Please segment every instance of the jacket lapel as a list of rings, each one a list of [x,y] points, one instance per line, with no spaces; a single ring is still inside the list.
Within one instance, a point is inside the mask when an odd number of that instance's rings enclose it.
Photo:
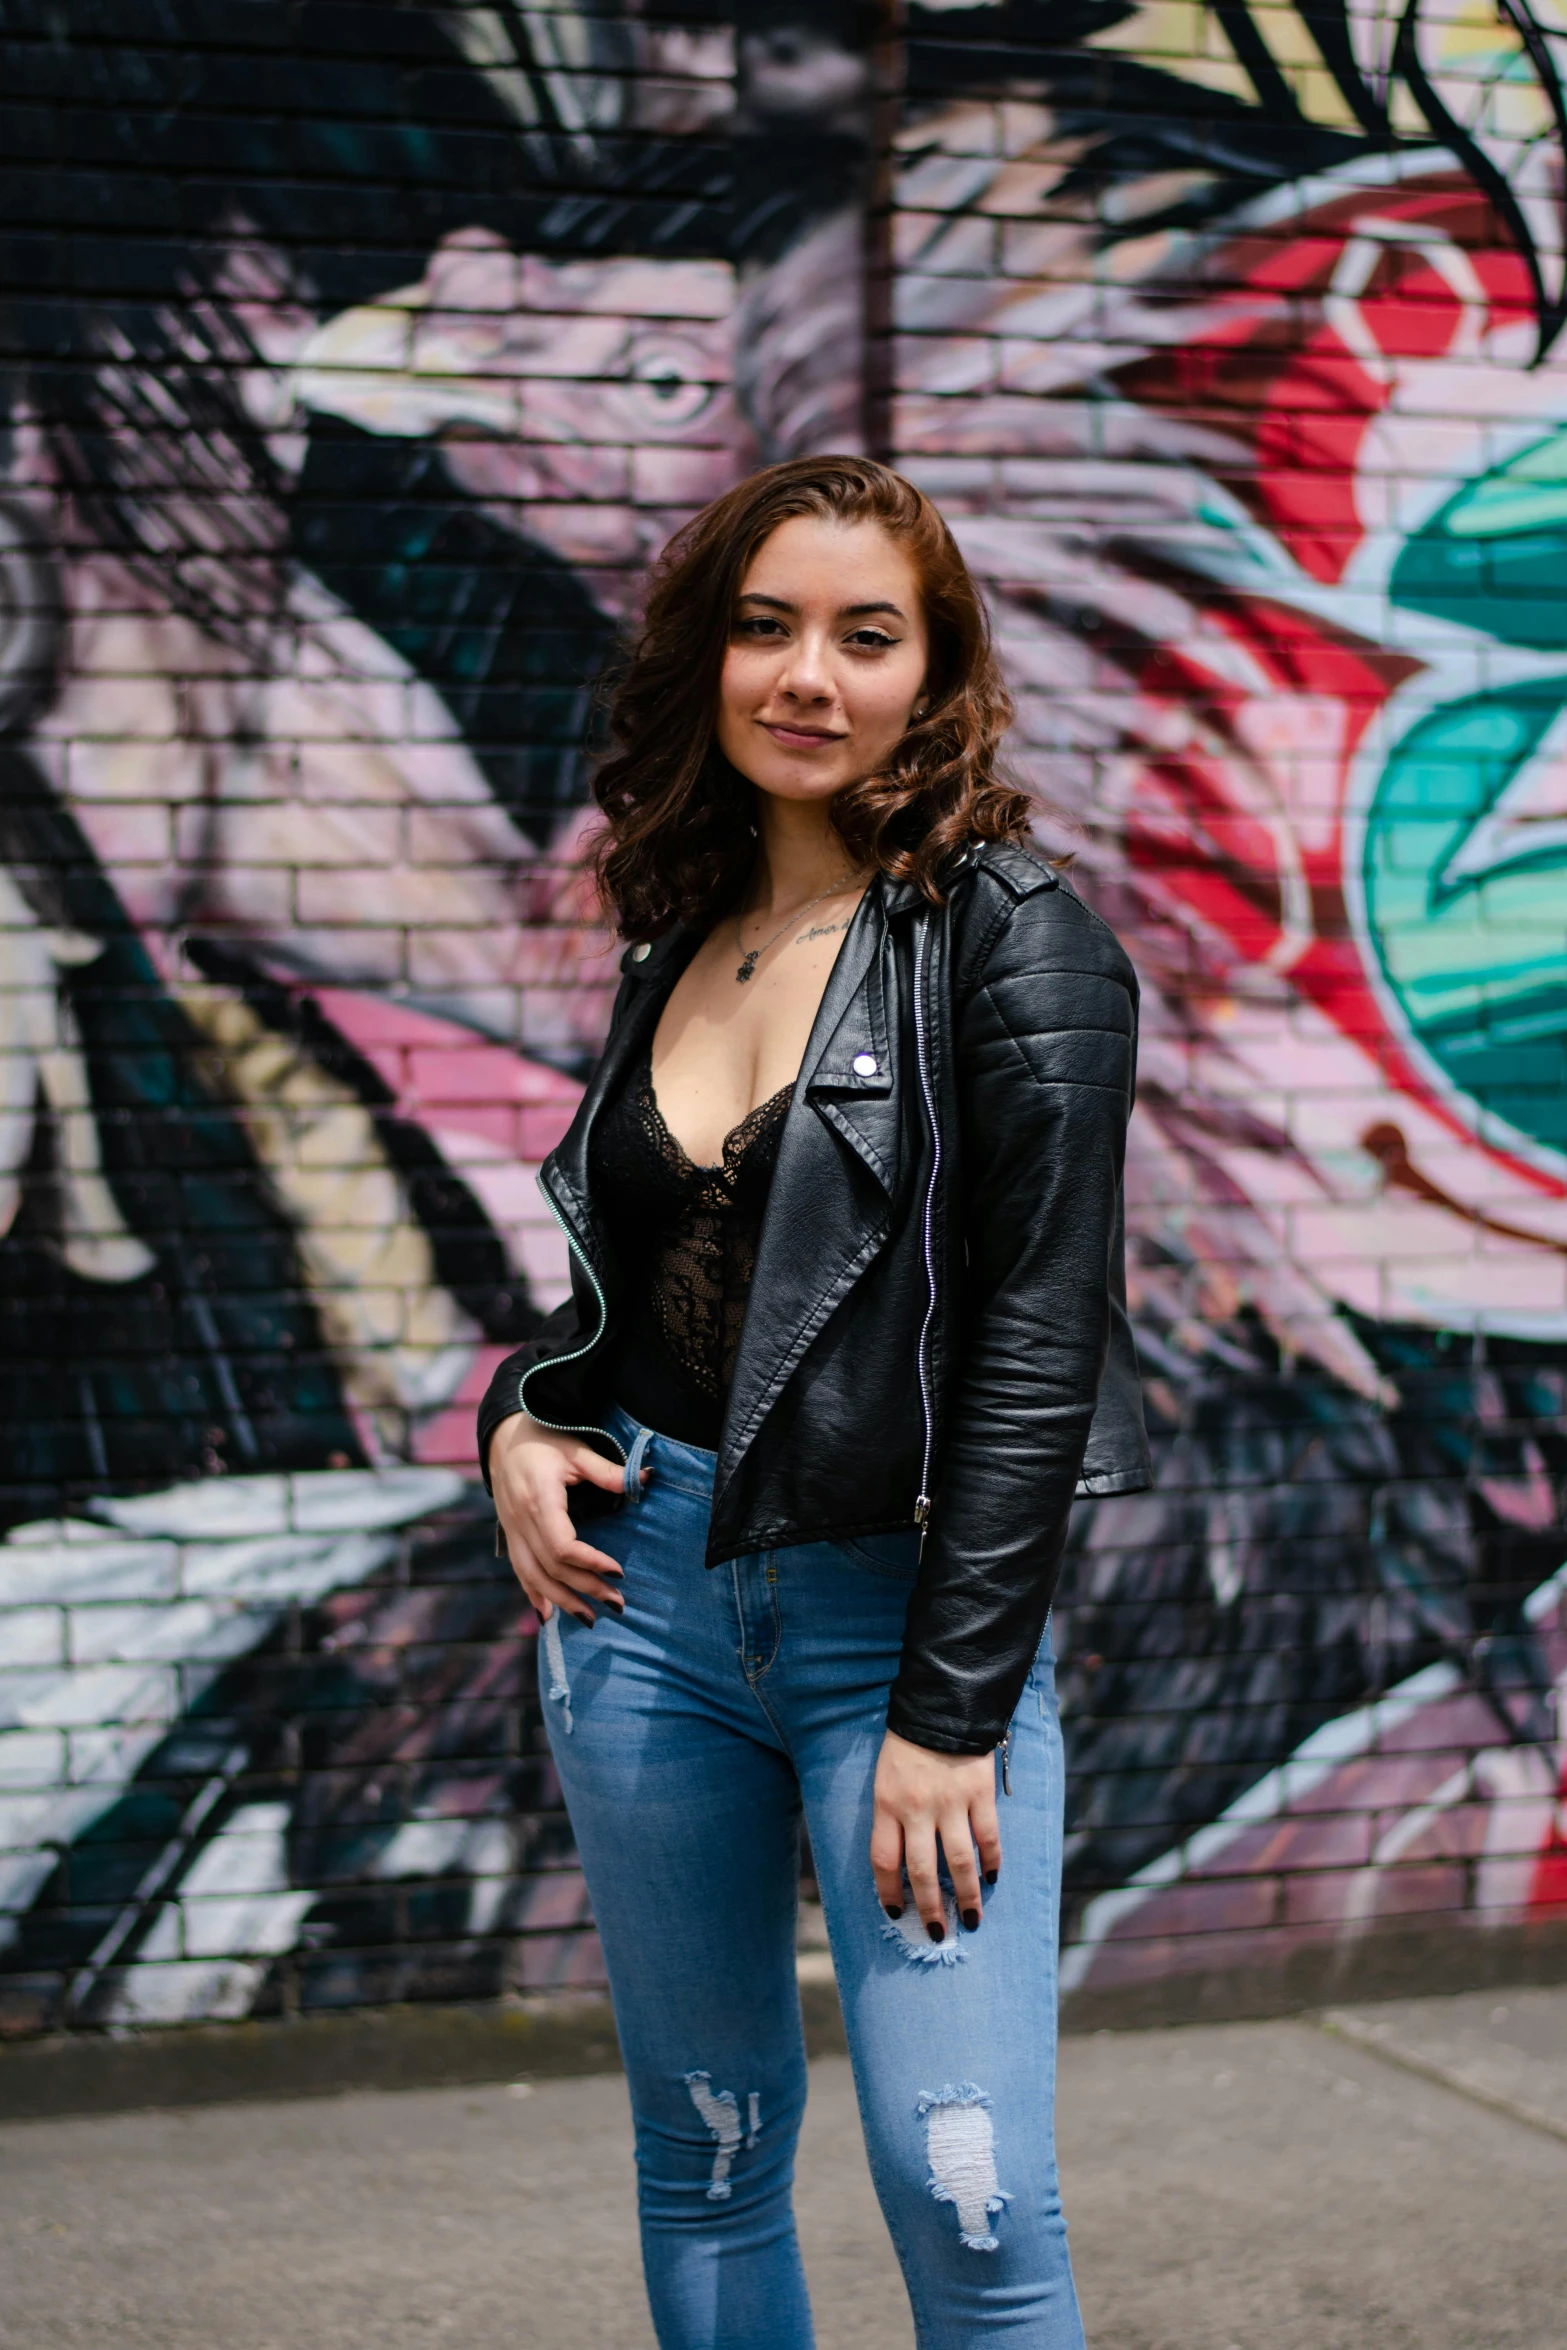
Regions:
[[[774,1400],[830,1314],[882,1248],[889,1233],[902,1153],[902,1081],[896,1064],[897,978],[881,885],[870,888],[848,933],[818,1011],[782,1134],[753,1276],[753,1293],[766,1296],[765,1332],[746,1319],[731,1385],[719,1462],[720,1492]]]
[[[638,962],[636,948],[627,949],[621,968],[628,987],[603,1051],[567,1133],[540,1170],[540,1183],[556,1204],[577,1225],[579,1243],[590,1248],[597,1274],[605,1276],[607,1254],[602,1227],[592,1202],[589,1175],[589,1146],[593,1125],[607,1101],[613,1098],[649,1041],[666,1000],[700,942],[702,932],[684,924],[664,934]]]

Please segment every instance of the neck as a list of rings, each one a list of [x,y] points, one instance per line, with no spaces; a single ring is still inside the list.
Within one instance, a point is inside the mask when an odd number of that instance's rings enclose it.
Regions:
[[[786,801],[758,791],[756,796],[759,849],[756,872],[749,896],[752,910],[763,915],[780,914],[850,880],[851,859],[831,820],[827,801]]]

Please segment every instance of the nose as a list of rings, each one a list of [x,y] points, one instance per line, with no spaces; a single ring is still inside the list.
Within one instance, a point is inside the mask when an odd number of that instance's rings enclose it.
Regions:
[[[824,641],[815,631],[802,631],[789,647],[789,655],[778,678],[778,688],[784,697],[796,705],[817,704],[831,699],[833,690]]]

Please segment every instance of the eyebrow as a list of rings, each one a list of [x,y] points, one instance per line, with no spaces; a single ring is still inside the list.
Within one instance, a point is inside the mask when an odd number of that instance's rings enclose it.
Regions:
[[[890,600],[872,600],[839,607],[838,617],[858,617],[876,614],[887,614],[904,621],[907,616],[897,604]],[[800,607],[790,600],[755,591],[744,591],[737,600],[741,602],[754,602],[782,612],[795,613]]]

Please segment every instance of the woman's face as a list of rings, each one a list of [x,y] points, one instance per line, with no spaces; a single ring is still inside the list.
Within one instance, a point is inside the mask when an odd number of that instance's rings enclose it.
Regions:
[[[877,524],[798,517],[779,525],[753,557],[737,596],[720,683],[718,741],[730,763],[764,792],[788,800],[822,800],[884,768],[908,727],[925,681],[928,641],[918,582],[906,552]]]

